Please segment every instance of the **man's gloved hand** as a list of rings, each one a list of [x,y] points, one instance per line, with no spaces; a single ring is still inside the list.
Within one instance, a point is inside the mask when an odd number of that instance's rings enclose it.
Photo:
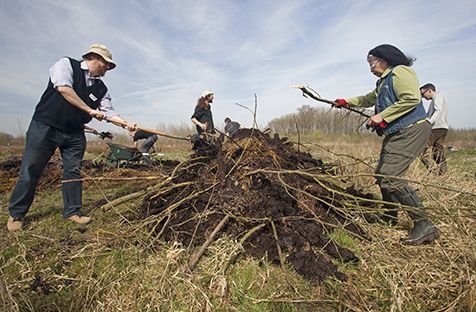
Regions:
[[[344,99],[337,99],[333,101],[337,104],[335,104],[334,107],[338,108],[343,107],[348,108],[349,106],[348,102]]]

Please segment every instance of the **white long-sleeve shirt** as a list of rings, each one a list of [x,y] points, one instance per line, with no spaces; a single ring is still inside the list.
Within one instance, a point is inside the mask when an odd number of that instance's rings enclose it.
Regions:
[[[436,93],[431,102],[428,109],[428,119],[432,125],[432,129],[448,129],[447,114],[447,102],[446,97],[439,93]]]
[[[50,79],[55,88],[61,86],[66,86],[73,87],[73,70],[69,59],[65,57],[56,62],[49,70],[50,75]],[[113,117],[118,115],[115,111],[111,103],[111,97],[108,91],[101,100],[100,104],[98,109],[106,114],[106,119],[110,120],[109,119]],[[84,71],[86,86],[90,86],[94,84],[94,79],[100,79],[100,77],[93,77],[89,75],[89,71],[85,61],[82,61],[80,67]]]

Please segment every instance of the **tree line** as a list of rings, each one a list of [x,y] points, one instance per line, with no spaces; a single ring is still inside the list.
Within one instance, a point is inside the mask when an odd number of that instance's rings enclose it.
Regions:
[[[297,109],[297,112],[289,114],[273,119],[268,123],[267,127],[277,133],[289,135],[297,134],[298,132],[302,134],[318,132],[324,134],[347,134],[354,133],[357,131],[361,131],[365,132],[370,131],[365,128],[366,118],[355,113],[347,111],[344,109],[328,109],[320,107],[315,107],[308,105],[303,105]]]
[[[10,134],[2,132],[0,132],[0,146],[20,146],[24,144],[25,142],[25,137],[24,135],[16,136],[16,137]]]

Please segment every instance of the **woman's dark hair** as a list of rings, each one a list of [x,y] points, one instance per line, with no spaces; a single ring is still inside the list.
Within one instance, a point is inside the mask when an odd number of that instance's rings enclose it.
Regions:
[[[368,54],[378,58],[384,59],[388,64],[394,67],[400,65],[412,66],[416,59],[405,55],[403,52],[394,46],[387,44],[382,44],[370,50]]]
[[[206,102],[206,98],[200,97],[197,102],[197,106],[203,109],[205,109],[209,107],[209,105],[207,101]]]

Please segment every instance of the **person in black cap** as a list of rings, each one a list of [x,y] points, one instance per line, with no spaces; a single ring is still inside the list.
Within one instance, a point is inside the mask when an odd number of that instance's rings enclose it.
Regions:
[[[108,48],[101,44],[92,44],[81,60],[65,57],[56,62],[50,69],[48,85],[36,107],[26,135],[26,140],[19,177],[10,199],[8,206],[10,216],[7,223],[7,229],[11,232],[20,230],[23,225],[23,219],[29,210],[34,198],[36,186],[43,171],[56,149],[60,150],[63,163],[63,180],[70,180],[61,184],[64,206],[63,218],[80,224],[88,224],[92,218],[81,215],[82,201],[81,165],[86,146],[86,140],[83,126],[94,118],[98,120],[104,119],[125,124],[129,130],[135,130],[137,125],[126,121],[119,116],[112,107],[108,89],[101,79],[108,71],[117,67]]]
[[[440,233],[436,227],[428,218],[424,206],[413,188],[404,180],[400,178],[404,176],[412,162],[420,155],[429,139],[431,125],[427,120],[421,97],[417,75],[411,67],[414,60],[392,45],[382,44],[370,50],[367,57],[371,72],[379,78],[376,88],[366,95],[347,99],[335,99],[336,107],[343,106],[357,106],[366,107],[375,106],[375,114],[369,118],[367,125],[374,128],[385,136],[382,145],[379,162],[376,169],[376,179],[381,191],[382,197],[385,202],[382,220],[392,225],[397,223],[397,203],[405,206],[414,223],[414,227],[410,230],[408,238],[401,240],[405,244],[417,245],[433,241],[439,237]]]

